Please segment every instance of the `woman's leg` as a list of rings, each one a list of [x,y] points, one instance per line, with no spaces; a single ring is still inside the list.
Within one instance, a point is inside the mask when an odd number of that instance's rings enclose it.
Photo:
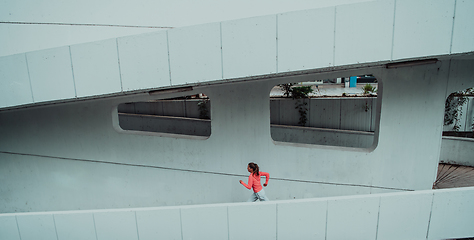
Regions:
[[[252,193],[252,194],[248,200],[246,201],[249,202],[255,202],[258,198],[256,193]]]
[[[266,195],[264,190],[263,189],[257,193],[256,194],[256,195],[260,201],[269,201],[268,197]]]

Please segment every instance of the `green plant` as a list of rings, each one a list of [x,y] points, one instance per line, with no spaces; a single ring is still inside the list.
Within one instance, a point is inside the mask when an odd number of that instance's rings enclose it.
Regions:
[[[373,94],[377,92],[377,91],[376,87],[373,86],[367,83],[367,84],[362,87],[362,89],[364,92],[364,94]]]
[[[468,88],[468,89],[451,93],[447,98],[445,104],[444,125],[448,125],[453,124],[453,131],[460,131],[460,121],[462,114],[461,108],[468,100],[467,96],[474,95],[474,88]],[[474,123],[471,127],[474,131]]]
[[[300,115],[300,116],[298,124],[302,126],[305,126],[307,122],[307,111],[308,109],[306,107],[307,103],[303,99],[308,98],[309,94],[313,92],[313,89],[309,86],[303,86],[299,87],[295,87],[291,88],[290,92],[294,100],[295,98],[296,100],[295,105],[295,109],[297,109]]]
[[[308,109],[306,107],[307,103],[303,101],[305,100],[303,99],[297,99],[297,101],[295,103],[295,109],[297,109],[300,115],[298,124],[302,126],[305,126],[307,121],[307,111]]]
[[[296,83],[287,83],[285,84],[280,84],[278,85],[283,92],[286,97],[290,97],[289,96],[291,92],[291,90],[292,86]]]
[[[312,86],[303,86],[299,87],[292,87],[290,91],[291,95],[292,95],[293,99],[306,98],[308,97],[309,93],[312,93],[313,91],[314,90],[310,87]]]

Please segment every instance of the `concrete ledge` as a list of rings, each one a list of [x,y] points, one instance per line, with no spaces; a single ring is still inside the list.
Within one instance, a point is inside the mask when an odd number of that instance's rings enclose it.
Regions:
[[[211,120],[196,119],[190,118],[177,117],[161,116],[147,115],[127,114],[120,113],[118,117],[119,117],[119,124],[122,130],[126,130],[146,132],[150,132],[165,133],[169,134],[198,136],[205,137],[209,137],[211,134]]]
[[[445,163],[461,165],[474,167],[474,158],[471,156],[474,156],[474,139],[469,138],[451,137],[446,137],[446,136],[442,138],[442,143],[440,157],[440,162]]]
[[[474,188],[470,187],[464,191],[461,189],[457,189],[453,191],[434,191],[433,194],[434,194],[428,235],[430,239],[444,239],[474,237],[474,228],[471,226],[474,221]]]
[[[29,239],[77,239],[81,237],[90,238],[96,236],[98,240],[109,239],[190,239],[202,236],[207,239],[241,239],[247,236],[259,236],[269,239],[307,239],[312,238],[325,239],[435,239],[474,237],[474,230],[471,225],[474,220],[474,187],[464,188],[350,196],[250,203],[236,203],[129,209],[113,209],[55,212],[18,213],[0,214],[0,239]],[[256,217],[258,221],[248,221]],[[256,222],[259,227],[254,229]]]
[[[311,144],[335,146],[362,148],[368,148],[372,146],[374,141],[374,132],[367,132],[350,130],[330,129],[306,127],[275,125],[271,125],[271,136],[274,141],[281,142],[287,142],[307,144]]]

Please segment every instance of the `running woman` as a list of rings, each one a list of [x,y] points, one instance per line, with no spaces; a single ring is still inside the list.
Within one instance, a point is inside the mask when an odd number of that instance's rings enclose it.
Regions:
[[[269,200],[266,196],[262,186],[261,183],[261,175],[263,175],[266,179],[265,183],[262,185],[266,187],[268,185],[269,177],[269,173],[259,171],[259,166],[255,163],[251,162],[250,164],[249,162],[247,169],[250,173],[249,177],[248,184],[247,184],[241,180],[239,180],[240,183],[248,189],[253,189],[254,192],[248,200],[247,202],[255,202],[256,200],[265,201],[269,201]]]

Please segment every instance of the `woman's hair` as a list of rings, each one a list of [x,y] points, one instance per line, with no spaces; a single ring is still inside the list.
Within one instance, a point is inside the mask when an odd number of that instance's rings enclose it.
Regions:
[[[255,163],[251,162],[247,165],[253,170],[253,174],[257,174],[255,175],[259,176],[259,166]]]

